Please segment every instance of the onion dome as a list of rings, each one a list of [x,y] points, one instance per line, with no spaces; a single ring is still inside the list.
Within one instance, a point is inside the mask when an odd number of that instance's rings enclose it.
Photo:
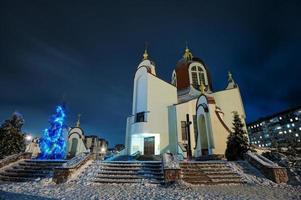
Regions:
[[[173,79],[177,79],[172,81],[176,86],[178,90],[182,90],[190,88],[192,86],[194,89],[199,90],[202,81],[206,88],[207,93],[208,91],[212,91],[212,84],[210,74],[208,69],[204,62],[199,58],[193,56],[188,47],[186,45],[186,48],[182,59],[178,61],[176,65],[175,72],[174,70],[176,76],[173,77]]]

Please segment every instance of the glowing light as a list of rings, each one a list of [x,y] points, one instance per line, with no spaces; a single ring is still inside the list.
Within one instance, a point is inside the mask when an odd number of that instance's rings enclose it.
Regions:
[[[101,150],[101,152],[105,152],[106,150],[106,148],[102,147]]]
[[[32,136],[30,135],[26,135],[25,139],[28,141],[31,141],[32,140]]]
[[[64,108],[61,106],[57,106],[56,109],[56,114],[52,115],[52,116],[49,121],[50,125],[49,128],[45,129],[42,137],[40,138],[39,145],[41,152],[39,159],[64,159],[65,157],[66,142],[64,137],[63,130],[64,126],[65,128],[64,121],[66,116],[65,113]]]

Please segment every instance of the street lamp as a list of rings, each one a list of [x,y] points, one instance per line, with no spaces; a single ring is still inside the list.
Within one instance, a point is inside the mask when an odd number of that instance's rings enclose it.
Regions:
[[[25,139],[27,139],[25,140],[29,142],[32,141],[32,136],[30,135],[26,135]]]

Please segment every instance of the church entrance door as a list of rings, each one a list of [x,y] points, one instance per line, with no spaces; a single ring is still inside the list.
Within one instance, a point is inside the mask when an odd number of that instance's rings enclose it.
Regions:
[[[144,155],[154,155],[155,137],[145,137],[144,140]]]

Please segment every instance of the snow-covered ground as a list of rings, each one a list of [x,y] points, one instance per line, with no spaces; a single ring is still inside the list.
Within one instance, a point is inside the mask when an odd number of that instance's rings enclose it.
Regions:
[[[44,199],[63,199],[67,200],[88,199],[169,199],[261,199],[259,200],[268,199],[301,199],[301,187],[293,187],[285,185],[280,185],[271,183],[262,177],[257,178],[252,175],[253,172],[249,170],[250,175],[246,175],[247,184],[241,185],[224,185],[202,186],[193,186],[188,184],[180,183],[168,186],[145,184],[98,184],[91,182],[95,174],[100,170],[96,162],[90,163],[89,170],[82,170],[78,177],[75,178],[67,183],[58,185],[51,182],[51,179],[44,179],[36,182],[28,183],[0,183],[0,199],[10,200],[29,199],[35,199],[39,200]],[[229,163],[237,172],[242,173],[243,168],[246,168],[245,164]]]
[[[60,185],[49,184],[45,185],[41,184],[28,184],[9,184],[1,185],[0,199],[14,200],[25,199],[70,199],[74,200],[79,199],[83,200],[86,199],[255,199],[261,199],[259,200],[268,199],[270,200],[275,199],[301,199],[301,192],[300,188],[278,187],[274,187],[254,185],[233,185],[199,186],[187,186],[179,184],[170,186],[151,185],[117,184],[119,185],[107,184],[92,184],[86,185],[82,184],[68,183]]]

